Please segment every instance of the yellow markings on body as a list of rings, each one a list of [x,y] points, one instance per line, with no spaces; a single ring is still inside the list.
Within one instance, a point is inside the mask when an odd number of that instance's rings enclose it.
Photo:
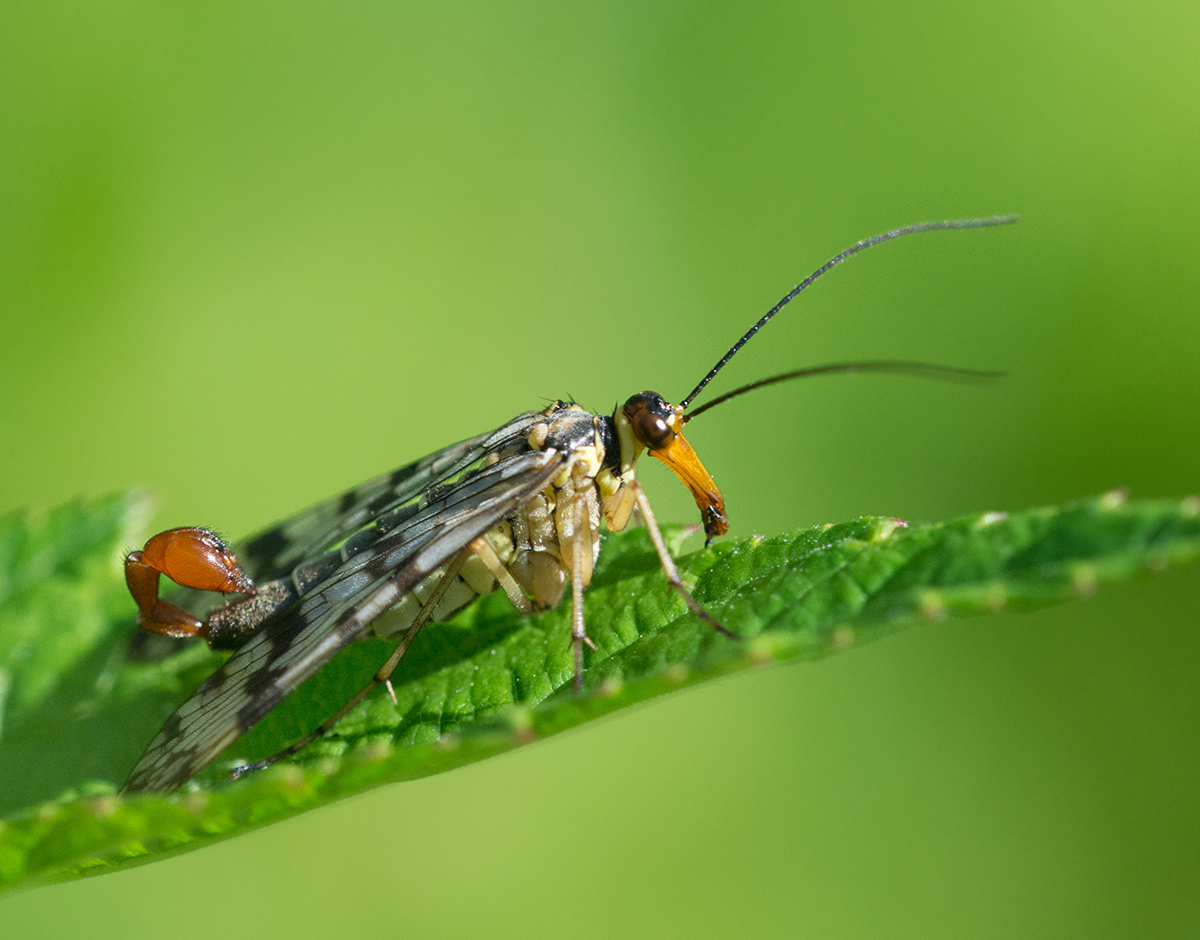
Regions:
[[[527,440],[530,446],[534,450],[541,450],[544,445],[546,439],[549,431],[549,425],[545,423],[541,423],[536,425],[532,428],[527,436]]]
[[[587,445],[575,448],[570,454],[566,463],[561,472],[552,480],[552,485],[558,489],[563,489],[568,479],[574,476],[578,478],[576,467],[581,466],[586,477],[593,480],[599,474],[604,457],[604,451],[597,443]]]
[[[631,472],[644,447],[637,439],[629,419],[622,408],[617,408],[613,416],[620,446],[621,462],[620,466],[622,479]]]
[[[430,617],[435,622],[446,621],[478,596],[493,593],[499,586],[503,588],[518,610],[529,612],[528,601],[512,577],[507,567],[516,554],[511,524],[503,520],[472,544],[472,551],[436,605]],[[437,569],[372,623],[372,633],[388,639],[406,631],[413,625],[418,614],[446,576],[448,565]]]
[[[601,496],[601,508],[610,532],[621,532],[626,526],[636,505],[636,495],[633,488],[635,481],[635,471],[632,468],[618,476],[606,468],[597,475],[595,483]]]

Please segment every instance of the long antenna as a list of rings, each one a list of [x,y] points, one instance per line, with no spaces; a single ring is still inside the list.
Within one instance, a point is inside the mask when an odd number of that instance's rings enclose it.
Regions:
[[[682,402],[679,407],[685,409],[728,362],[755,334],[798,294],[831,269],[856,254],[879,243],[921,232],[939,230],[981,228],[1015,223],[1020,216],[1010,215],[971,219],[949,220],[920,223],[883,233],[861,241],[831,259],[806,278],[790,291],[746,332],[718,362]]]
[[[988,383],[1004,377],[1002,372],[977,370],[909,360],[866,360],[835,363],[803,368],[755,381],[723,394],[685,414],[683,420],[688,421],[713,408],[745,393],[770,385],[797,378],[833,374],[889,374],[974,384]]]

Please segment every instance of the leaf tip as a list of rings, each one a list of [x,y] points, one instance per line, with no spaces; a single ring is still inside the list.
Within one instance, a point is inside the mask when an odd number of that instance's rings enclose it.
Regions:
[[[871,536],[871,541],[878,543],[886,540],[892,537],[898,529],[908,528],[908,523],[904,520],[896,518],[886,518],[879,520],[876,524]]]
[[[1164,554],[1149,554],[1146,559],[1146,564],[1149,570],[1156,572],[1160,572],[1169,566],[1169,558]]]
[[[290,794],[298,794],[304,789],[306,778],[305,772],[296,764],[287,763],[281,765],[277,775],[277,779],[283,789]],[[318,772],[326,776],[332,773],[332,769],[326,774],[324,766],[318,766]]]
[[[1008,599],[1008,595],[1003,584],[997,583],[987,587],[984,593],[983,600],[983,607],[990,613],[997,613],[1003,610],[1007,603]]]
[[[769,640],[764,636],[759,635],[752,640],[748,646],[746,655],[747,661],[751,667],[760,667],[769,664],[773,658]]]
[[[794,650],[794,639],[785,634],[779,633],[763,633],[750,639],[746,645],[746,662],[751,667],[758,667],[768,665],[791,654]]]
[[[945,600],[940,592],[931,590],[926,590],[921,592],[918,608],[921,617],[926,620],[933,621],[945,619],[948,613]]]
[[[515,741],[519,744],[525,744],[530,743],[537,738],[537,734],[532,710],[527,706],[519,704],[512,704],[502,710],[501,719],[509,728]]]
[[[121,801],[117,795],[113,794],[107,794],[95,798],[90,801],[89,806],[94,816],[98,819],[105,819],[114,815],[120,807]]]
[[[364,763],[374,763],[388,758],[393,753],[391,738],[379,740],[374,740],[367,744],[358,751],[355,756]],[[457,745],[457,737],[451,734],[444,734],[439,736],[436,743],[438,747],[444,750],[453,750]]]
[[[208,808],[210,802],[210,798],[207,792],[199,790],[193,790],[185,794],[181,800],[181,804],[184,810],[191,815],[197,817],[202,816]]]
[[[1074,594],[1080,598],[1088,598],[1095,594],[1098,587],[1098,576],[1092,565],[1079,564],[1071,567],[1071,584]]]
[[[1107,510],[1111,510],[1119,508],[1128,500],[1129,492],[1127,488],[1116,488],[1101,495],[1098,500],[1100,507]]]

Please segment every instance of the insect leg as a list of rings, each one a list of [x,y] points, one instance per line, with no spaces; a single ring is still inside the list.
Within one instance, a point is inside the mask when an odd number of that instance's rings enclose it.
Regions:
[[[709,614],[692,595],[683,581],[659,528],[644,492],[635,480],[628,484],[635,489],[637,505],[643,517],[669,584],[684,600],[693,613],[723,635],[740,640],[740,637],[725,627]]]
[[[574,687],[577,693],[582,690],[583,656],[583,646],[585,642],[592,650],[597,649],[594,643],[587,635],[585,627],[583,599],[585,583],[590,579],[590,572],[585,569],[585,543],[590,543],[590,539],[585,538],[585,528],[587,524],[586,503],[581,491],[573,497],[571,509],[573,538],[571,548],[572,630],[572,642],[574,653]]]
[[[475,554],[504,591],[516,610],[525,617],[537,612],[533,602],[524,592],[511,572],[504,564],[489,543],[481,537],[470,545]]]
[[[432,616],[436,608],[457,577],[464,563],[476,550],[474,542],[462,550],[448,566],[440,580],[418,612],[412,624],[405,632],[402,640],[385,663],[364,687],[335,713],[298,741],[268,758],[231,770],[231,779],[237,779],[245,774],[263,769],[281,760],[289,758],[333,729],[342,718],[357,706],[381,684],[386,684],[393,703],[397,700],[390,684],[390,677],[420,630]]]

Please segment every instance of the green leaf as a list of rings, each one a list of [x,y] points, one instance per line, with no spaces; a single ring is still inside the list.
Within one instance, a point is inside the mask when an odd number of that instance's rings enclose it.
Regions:
[[[502,596],[484,597],[452,622],[427,626],[393,676],[396,698],[375,694],[338,724],[337,734],[312,744],[295,761],[230,783],[226,775],[232,762],[266,757],[314,726],[350,697],[388,655],[388,643],[366,640],[341,655],[236,744],[189,788],[173,795],[118,796],[121,781],[161,722],[221,659],[200,644],[182,645],[166,658],[138,661],[132,603],[125,595],[119,564],[132,524],[145,513],[144,501],[130,495],[65,506],[39,519],[18,515],[0,520],[0,811],[0,885],[32,884],[103,871],[196,847],[383,783],[425,776],[506,751],[646,699],[728,673],[790,658],[818,659],[924,621],[1042,605],[1092,593],[1099,584],[1193,558],[1200,550],[1200,500],[1127,503],[1116,493],[1062,507],[969,516],[949,523],[907,526],[895,520],[866,518],[765,539],[730,540],[680,560],[700,602],[743,639],[725,639],[692,616],[666,582],[644,531],[608,538],[586,600],[588,630],[598,649],[588,653],[584,692],[574,694],[568,607],[531,618],[520,618]],[[676,547],[686,533],[671,531]]]

